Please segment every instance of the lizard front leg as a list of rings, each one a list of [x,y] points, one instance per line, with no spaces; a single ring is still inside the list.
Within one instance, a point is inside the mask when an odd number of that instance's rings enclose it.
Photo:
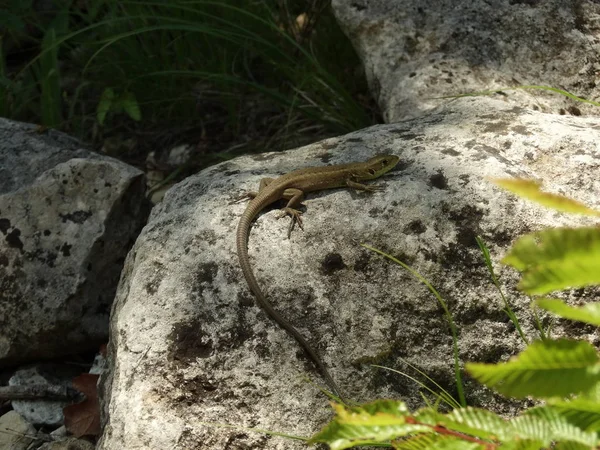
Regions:
[[[369,192],[375,192],[380,191],[384,189],[382,186],[375,184],[367,185],[360,183],[356,181],[355,182],[353,178],[347,178],[346,183],[347,187],[352,188],[357,190],[361,190]]]

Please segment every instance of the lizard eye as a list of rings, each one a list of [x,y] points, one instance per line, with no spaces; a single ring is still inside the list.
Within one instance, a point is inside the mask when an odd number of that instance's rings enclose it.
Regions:
[[[369,174],[371,175],[375,175],[376,173],[377,172],[373,169],[372,168],[368,169]]]

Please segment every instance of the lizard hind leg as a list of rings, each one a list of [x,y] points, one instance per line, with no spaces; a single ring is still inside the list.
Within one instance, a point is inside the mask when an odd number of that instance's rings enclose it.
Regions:
[[[266,186],[274,180],[274,178],[264,178],[260,180],[259,191],[253,191],[247,192],[236,197],[234,197],[232,201],[230,201],[229,205],[239,203],[246,200],[255,198]]]
[[[288,240],[290,237],[293,229],[296,223],[298,223],[299,228],[303,229],[303,225],[301,216],[302,212],[297,209],[296,210],[296,206],[301,205],[301,202],[304,197],[303,191],[293,188],[289,188],[284,191],[282,197],[288,200],[286,207],[282,208],[279,215],[276,217],[279,219],[289,215],[291,219],[290,225],[288,229]]]

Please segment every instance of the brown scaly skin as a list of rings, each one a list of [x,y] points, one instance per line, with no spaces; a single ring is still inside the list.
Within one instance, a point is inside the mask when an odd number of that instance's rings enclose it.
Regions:
[[[274,309],[261,290],[251,267],[248,255],[247,244],[252,220],[257,216],[260,211],[270,204],[280,199],[288,199],[287,207],[283,208],[281,217],[289,214],[292,218],[290,232],[295,222],[302,226],[300,212],[294,208],[299,205],[306,192],[328,189],[345,187],[372,192],[382,189],[376,185],[363,185],[361,181],[376,179],[395,167],[400,159],[394,155],[381,155],[372,158],[365,162],[330,166],[308,168],[296,170],[274,179],[263,179],[258,193],[248,194],[253,198],[242,215],[239,222],[236,235],[237,251],[240,264],[245,278],[260,307],[277,323],[296,339],[296,340],[308,354],[324,377],[330,388],[341,398],[341,391],[333,380],[324,364],[316,352],[296,329]]]

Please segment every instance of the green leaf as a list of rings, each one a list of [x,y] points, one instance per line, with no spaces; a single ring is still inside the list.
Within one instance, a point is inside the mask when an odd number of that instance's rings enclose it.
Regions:
[[[582,444],[578,442],[570,441],[560,441],[554,446],[553,447],[554,450],[590,450],[595,448],[596,447],[591,447],[588,445]]]
[[[555,408],[551,406],[541,406],[532,408],[526,411],[521,417],[534,418],[541,421],[544,425],[550,432],[549,437],[553,442],[562,441],[566,441],[577,442],[590,448],[596,446],[598,442],[596,433],[586,431],[572,423],[562,414]],[[542,438],[541,436],[531,436],[533,437]]]
[[[436,433],[430,433],[428,434],[420,434],[416,436],[400,440],[393,441],[392,444],[393,448],[397,450],[429,450],[442,441],[446,441],[450,440],[456,442],[460,445],[465,445],[465,440],[460,440],[452,436],[438,434]],[[478,444],[475,448],[479,448]]]
[[[502,450],[539,450],[545,447],[544,446],[543,442],[535,440],[529,440],[519,439],[517,440],[509,441],[502,444],[500,448]]]
[[[447,439],[440,439],[431,444],[426,450],[479,450],[479,449],[483,450],[486,448],[481,444],[473,442],[469,442],[462,439],[456,438],[449,438]]]
[[[523,179],[515,178],[517,179],[491,179],[495,184],[520,196],[527,199],[559,211],[600,217],[600,211],[594,210],[575,200],[563,196],[541,191],[541,183],[533,180]]]
[[[549,424],[537,417],[526,415],[522,415],[511,420],[511,426],[513,427],[515,435],[513,440],[526,440],[538,442],[542,444],[540,447],[548,447],[552,441],[552,430]]]
[[[493,441],[509,437],[512,433],[508,422],[491,411],[469,407],[456,409],[445,415],[426,410],[415,415],[415,418],[420,422],[435,425],[439,425],[453,431],[477,437],[484,440]]]
[[[125,92],[121,98],[121,102],[125,111],[129,116],[131,118],[136,121],[141,121],[141,112],[137,101],[134,93],[130,92]]]
[[[340,450],[359,445],[367,445],[382,442],[388,442],[395,438],[418,432],[432,432],[431,428],[426,426],[413,424],[406,420],[412,416],[404,403],[399,401],[381,400],[357,407],[347,407],[334,403],[334,407],[337,416],[319,432],[310,439],[308,443],[327,443],[332,450]]]
[[[518,288],[531,295],[542,295],[552,291],[560,289],[581,287],[594,284],[600,284],[600,227],[585,227],[575,229],[565,228],[549,229],[522,237],[515,243],[507,256],[503,259],[503,263],[510,265],[524,274]]]
[[[105,88],[101,96],[97,109],[97,120],[100,125],[103,125],[107,114],[111,109],[115,98],[115,94],[112,88]]]
[[[564,318],[583,322],[598,326],[600,326],[600,302],[589,303],[579,307],[570,306],[560,299],[544,298],[536,300],[536,305],[543,309],[556,314]]]
[[[494,364],[466,363],[466,369],[475,379],[489,387],[493,388],[505,395],[516,397],[522,397],[531,396],[540,398],[558,396],[563,396],[588,390],[595,384],[600,381],[599,371],[600,367],[598,356],[594,347],[586,342],[561,339],[534,342],[521,353],[506,363]]]
[[[570,423],[585,431],[591,431],[596,433],[600,432],[600,403],[594,400],[579,397],[569,401],[563,400],[551,400],[549,406],[553,408]]]

